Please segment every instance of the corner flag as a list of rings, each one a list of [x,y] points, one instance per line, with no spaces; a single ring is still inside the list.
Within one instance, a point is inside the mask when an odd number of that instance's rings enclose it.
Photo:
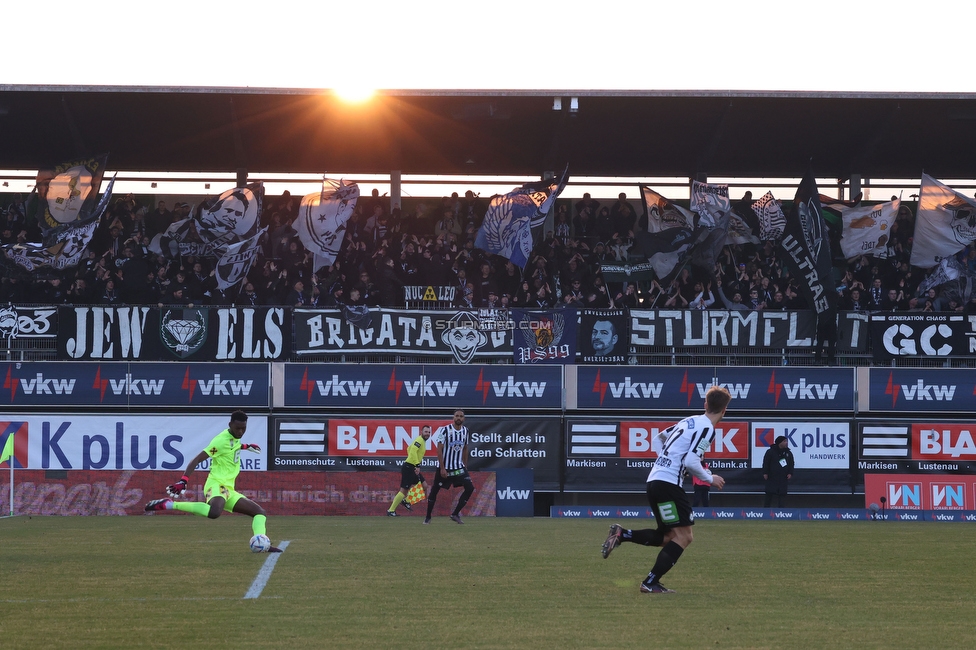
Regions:
[[[14,451],[14,441],[15,435],[12,431],[8,436],[2,452],[0,452],[0,464],[12,458]]]

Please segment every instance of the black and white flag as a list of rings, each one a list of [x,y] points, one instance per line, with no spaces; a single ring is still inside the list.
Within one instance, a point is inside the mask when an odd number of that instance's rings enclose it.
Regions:
[[[793,275],[797,279],[800,291],[806,297],[810,307],[818,314],[831,314],[837,311],[837,293],[832,274],[832,259],[829,239],[821,212],[818,191],[812,171],[808,171],[799,185],[784,231],[780,246],[785,253],[784,257]]]
[[[44,237],[51,231],[67,225],[90,220],[96,207],[98,194],[107,163],[108,154],[68,162],[52,168],[38,170],[35,182],[35,190],[38,201],[32,212],[36,218]]]
[[[313,273],[322,267],[332,265],[338,254],[345,235],[347,222],[353,213],[360,194],[359,186],[352,181],[323,179],[321,192],[307,194],[302,198],[298,216],[294,222],[293,226],[305,248],[314,254]]]
[[[779,203],[770,191],[753,203],[752,208],[758,220],[759,228],[759,238],[761,242],[772,241],[779,241],[783,235],[786,223],[786,218]]]
[[[939,264],[943,258],[951,256],[976,241],[976,200],[953,190],[923,172],[911,256],[911,265],[923,268],[931,268]]]
[[[262,229],[253,236],[247,239],[233,243],[225,249],[216,266],[215,273],[218,289],[224,291],[240,282],[248,273],[259,250],[258,241],[267,229]]]

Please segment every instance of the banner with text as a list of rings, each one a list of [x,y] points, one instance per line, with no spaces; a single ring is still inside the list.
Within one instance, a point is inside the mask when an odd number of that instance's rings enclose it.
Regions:
[[[725,386],[730,392],[732,401],[729,407],[731,412],[747,410],[838,411],[847,413],[853,411],[855,374],[852,368],[782,367],[723,367],[577,366],[577,409],[676,410],[693,412],[702,407],[707,389],[713,385]]]
[[[456,408],[561,409],[563,401],[562,367],[557,366],[480,365],[464,366],[449,365],[311,364],[295,363],[284,365],[284,406],[342,409],[381,408],[443,409],[446,414]]]
[[[762,456],[777,435],[786,435],[795,454],[798,471],[791,482],[791,490],[798,492],[846,493],[850,491],[850,422],[748,421],[730,417],[716,426],[716,434],[704,458],[711,470],[729,480],[727,490],[735,492],[761,492],[765,489],[762,477]],[[566,418],[565,490],[570,491],[641,491],[658,453],[657,433],[674,424],[680,419]]]
[[[816,315],[811,312],[711,310],[630,310],[631,323],[630,344],[643,346],[688,347],[720,346],[725,347],[812,348],[816,334]]]
[[[102,470],[168,470],[181,473],[191,460],[228,426],[230,411],[225,415],[201,416],[48,414],[42,415],[6,414],[0,422],[0,436],[16,434],[15,463],[18,468],[52,470]],[[242,453],[240,460],[244,471],[263,471],[267,469],[268,417],[250,416],[243,441],[259,445],[263,450],[259,454]],[[209,469],[209,459],[199,465],[198,469]]]
[[[464,364],[486,358],[512,357],[512,329],[507,318],[500,318],[496,310],[445,311],[378,309],[369,310],[373,320],[368,327],[360,328],[347,322],[339,310],[295,309],[294,313],[295,329],[295,353],[300,354],[357,354],[373,352],[439,356]]]
[[[976,314],[934,313],[877,313],[870,316],[873,356],[876,361],[886,362],[896,357],[907,357],[934,358],[953,356],[966,356],[976,353]]]
[[[82,362],[68,364],[56,362],[9,362],[0,366],[4,389],[0,391],[0,407],[45,406],[60,408],[69,406],[108,407],[132,406],[226,408],[267,408],[270,404],[270,363],[217,364],[197,363],[108,362],[104,363]]]
[[[278,470],[348,472],[365,470],[399,472],[406,457],[408,444],[419,435],[424,424],[435,429],[451,422],[451,409],[439,417],[417,418],[364,416],[334,417],[275,417],[272,469]],[[490,471],[501,468],[527,468],[534,470],[535,490],[555,491],[559,488],[560,423],[559,417],[543,418],[497,418],[482,416],[469,416],[465,423],[469,431],[469,469]],[[430,440],[421,468],[429,476],[436,466],[437,455]]]
[[[236,308],[226,307],[191,308],[187,307],[130,307],[81,306],[58,308],[57,354],[60,361],[270,361],[288,358],[292,349],[290,311],[279,307]]]
[[[976,372],[970,369],[876,368],[870,368],[869,373],[869,407],[871,411],[928,412],[943,412],[947,411],[968,412],[976,411]]]

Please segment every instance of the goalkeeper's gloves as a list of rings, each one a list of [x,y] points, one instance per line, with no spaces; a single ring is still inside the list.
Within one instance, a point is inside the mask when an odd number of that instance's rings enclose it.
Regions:
[[[245,443],[241,445],[241,450],[250,451],[254,453],[260,453],[261,451],[260,447],[256,444],[251,444]]]
[[[180,496],[187,486],[189,479],[185,474],[179,481],[167,487],[166,491],[168,495],[175,498]]]

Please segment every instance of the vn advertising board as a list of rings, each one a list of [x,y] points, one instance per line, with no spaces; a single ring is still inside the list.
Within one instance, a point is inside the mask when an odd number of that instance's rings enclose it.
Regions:
[[[679,410],[692,412],[702,407],[708,388],[717,384],[728,389],[732,397],[730,412],[750,410],[778,410],[852,413],[854,406],[854,368],[775,367],[660,367],[638,366],[577,366],[576,405],[578,409]]]
[[[437,418],[353,416],[345,417],[274,417],[273,422],[273,453],[271,469],[301,471],[317,470],[333,472],[378,471],[399,472],[406,457],[408,445],[419,435],[424,425],[430,425],[435,433],[437,428],[452,422],[450,410]],[[470,415],[465,422],[470,436],[468,468],[474,471],[491,471],[503,468],[524,468],[533,470],[536,491],[553,491],[559,488],[560,421],[558,417],[546,418],[496,418]],[[432,472],[436,466],[437,454],[429,440],[421,471]]]
[[[5,444],[8,436],[14,435],[14,469],[65,470],[166,470],[181,473],[191,460],[229,425],[230,411],[226,415],[214,416],[111,415],[79,415],[67,414],[33,415],[5,414],[0,422],[0,445]],[[261,453],[241,453],[242,471],[265,471],[268,467],[268,418],[261,416],[250,416],[242,441],[260,445]],[[209,469],[208,459],[198,469]]]
[[[70,364],[55,362],[10,362],[0,364],[0,376],[3,380],[0,396],[0,407],[45,407],[62,408],[70,406],[101,407],[144,407],[267,408],[270,404],[270,365],[266,363],[217,364],[213,363],[169,363],[79,362]]]
[[[762,466],[764,454],[778,436],[785,435],[794,454],[797,471],[791,485],[796,492],[850,493],[851,436],[849,422],[745,420],[729,418],[719,423],[711,445],[703,458],[711,470],[727,479],[726,491],[733,492],[763,492]],[[566,426],[565,490],[570,491],[643,491],[649,473],[658,454],[657,434],[678,421],[674,420],[609,419],[605,418],[567,418]]]

